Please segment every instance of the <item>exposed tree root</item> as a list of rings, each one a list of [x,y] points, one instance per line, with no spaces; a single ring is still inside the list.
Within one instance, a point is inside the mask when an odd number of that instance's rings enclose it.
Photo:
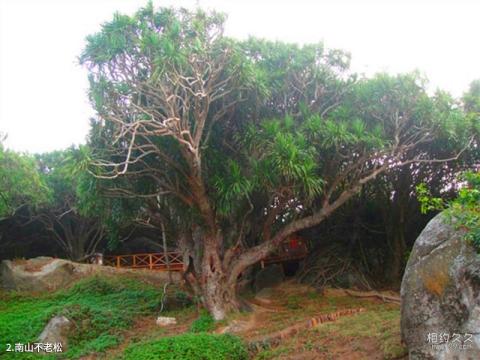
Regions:
[[[290,337],[302,330],[315,327],[323,323],[336,321],[339,317],[344,316],[351,315],[366,311],[366,308],[355,308],[351,309],[346,309],[331,313],[325,314],[315,317],[303,322],[265,336],[251,340],[248,343],[249,350],[253,352],[257,352],[263,349],[271,348],[280,344],[283,339]]]

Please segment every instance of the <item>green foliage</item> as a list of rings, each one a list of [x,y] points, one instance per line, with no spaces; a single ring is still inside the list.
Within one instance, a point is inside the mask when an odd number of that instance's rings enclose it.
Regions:
[[[442,210],[445,208],[445,202],[440,198],[432,197],[430,192],[425,183],[422,183],[418,185],[417,184],[416,189],[417,199],[420,204],[421,213],[424,214],[428,213],[429,211]]]
[[[185,334],[171,337],[167,337],[150,342],[131,345],[124,351],[124,360],[153,360],[157,359],[168,360],[175,360],[179,359],[188,360],[244,360],[248,359],[248,353],[245,346],[239,338],[231,335],[218,335],[203,333],[198,334]]]
[[[193,333],[209,332],[215,328],[215,322],[213,318],[210,314],[206,313],[202,313],[197,319],[193,321],[190,327],[189,331]]]
[[[95,212],[89,210],[89,206],[93,207],[95,202],[102,204],[101,198],[98,198],[95,183],[92,181],[93,177],[88,174],[87,169],[87,165],[90,161],[89,148],[86,146],[81,146],[77,148],[73,146],[65,150],[41,154],[36,156],[36,159],[43,179],[53,194],[53,207],[73,207],[77,213],[81,213],[85,215],[93,214]],[[99,215],[98,211],[95,215]]]
[[[315,91],[314,86],[304,89],[298,102],[293,101],[289,103],[284,100],[292,95],[290,85],[307,74],[311,80],[320,82],[327,88],[332,90],[340,84],[337,74],[342,74],[348,69],[350,62],[350,54],[337,49],[327,50],[323,43],[307,44],[302,46],[293,43],[275,42],[251,37],[246,41],[238,44],[251,62],[245,62],[251,65],[251,69],[255,79],[255,92],[251,95],[266,97],[272,101],[272,111],[262,114],[266,117],[273,117],[305,108],[305,104]],[[277,111],[283,107],[283,111]],[[300,89],[302,85],[298,84]]]
[[[153,314],[160,308],[160,293],[156,288],[131,279],[125,279],[94,277],[79,282],[71,288],[54,294],[34,297],[23,295],[8,294],[0,306],[0,349],[5,348],[5,343],[25,342],[34,342],[48,321],[55,315],[64,315],[75,323],[75,331],[69,339],[69,350],[65,355],[69,358],[77,358],[95,352],[102,352],[109,348],[118,344],[122,338],[122,331],[132,325],[135,316]]]
[[[464,106],[466,111],[473,114],[475,116],[480,116],[480,80],[475,80],[470,84],[469,89],[464,95],[462,101],[463,99]]]
[[[458,196],[450,205],[450,214],[457,220],[457,226],[464,228],[467,231],[466,236],[466,240],[470,242],[477,250],[480,254],[480,173],[468,172],[464,174],[463,179],[467,184],[467,186],[460,189]]]
[[[318,167],[315,160],[315,150],[307,140],[306,129],[297,126],[292,118],[288,116],[281,120],[264,121],[260,126],[250,125],[244,139],[244,144],[249,153],[253,155],[250,160],[255,175],[252,180],[257,190],[266,191],[272,191],[279,188],[290,188],[293,194],[305,199],[312,199],[321,193],[323,182],[318,173]]]
[[[4,149],[0,142],[0,218],[10,216],[20,207],[24,205],[28,205],[32,208],[36,208],[49,202],[52,193],[45,183],[38,171],[36,162],[34,157]]]
[[[465,172],[459,180],[464,181],[464,186],[460,189],[456,198],[447,204],[440,198],[433,198],[424,184],[417,186],[418,199],[421,205],[421,209],[423,213],[433,210],[442,210],[447,208],[447,214],[455,224],[457,228],[460,228],[466,231],[465,239],[471,243],[477,250],[480,254],[480,173],[470,172]]]
[[[225,172],[221,175],[219,173],[214,175],[213,184],[217,191],[217,208],[221,214],[228,215],[232,213],[235,207],[239,202],[250,194],[253,188],[254,184],[252,181],[242,174],[241,168],[239,164],[233,160],[229,159],[226,164]]]
[[[76,189],[81,172],[76,172],[76,155],[80,150],[74,147],[71,147],[65,150],[57,151],[36,155],[36,165],[39,170],[41,178],[48,188],[52,195],[50,203],[45,208],[55,209],[59,208],[62,212],[72,207],[76,207]]]
[[[212,35],[222,33],[225,19],[223,14],[215,12],[206,12],[200,9],[191,12],[184,9],[162,8],[156,10],[151,3],[131,16],[116,13],[111,21],[103,24],[102,29],[99,33],[87,37],[87,45],[80,57],[80,62],[92,69],[97,68],[101,69],[110,67],[123,61],[127,58],[145,61],[149,68],[138,74],[142,80],[149,76],[149,81],[153,84],[166,73],[174,68],[185,69],[192,55],[201,56],[211,52],[213,56],[221,56],[226,44],[233,50],[233,42],[226,39],[210,44]],[[110,95],[115,91],[123,95],[132,95],[135,90],[133,84],[122,81],[109,81],[103,73],[96,76],[90,75],[91,90],[90,97],[97,110],[102,114],[107,110]],[[235,61],[235,65],[241,66],[240,62]]]

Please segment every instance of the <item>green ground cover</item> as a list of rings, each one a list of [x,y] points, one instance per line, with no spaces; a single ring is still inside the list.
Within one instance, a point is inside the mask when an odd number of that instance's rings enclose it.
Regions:
[[[79,282],[71,288],[54,293],[35,296],[17,293],[2,293],[0,304],[0,355],[25,359],[33,356],[26,354],[19,354],[5,353],[6,344],[35,342],[42,330],[51,318],[56,315],[64,315],[73,321],[75,330],[69,340],[69,350],[62,356],[74,359],[90,353],[100,352],[117,345],[122,341],[122,331],[131,326],[135,317],[157,313],[160,307],[160,290],[151,285],[126,278],[93,277]]]

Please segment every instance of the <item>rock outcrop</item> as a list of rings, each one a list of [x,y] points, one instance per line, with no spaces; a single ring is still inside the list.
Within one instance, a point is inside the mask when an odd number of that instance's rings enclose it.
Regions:
[[[480,359],[480,258],[473,247],[465,241],[463,231],[458,229],[452,224],[452,220],[443,213],[431,220],[416,241],[407,264],[401,287],[401,327],[402,339],[408,347],[410,359]]]
[[[78,263],[66,260],[47,257],[39,257],[34,259],[24,260],[5,260],[0,263],[0,288],[8,290],[31,291],[37,292],[52,291],[68,286],[77,281],[88,276],[98,275],[108,275],[129,274],[147,279],[152,279],[153,281],[164,282],[168,281],[168,273],[148,270],[120,269],[112,267],[99,265]],[[180,282],[180,273],[174,272],[172,278],[174,282]]]
[[[74,265],[70,262],[65,260],[49,258],[50,257],[39,257],[37,258],[28,260],[17,260],[13,261],[3,260],[0,266],[0,271],[2,288],[9,290],[34,291],[43,291],[54,290],[67,285],[71,282],[72,278],[78,275]]]

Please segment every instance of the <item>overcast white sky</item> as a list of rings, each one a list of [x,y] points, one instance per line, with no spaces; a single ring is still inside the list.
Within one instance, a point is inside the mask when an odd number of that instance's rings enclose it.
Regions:
[[[385,0],[381,1],[339,0],[306,1],[218,0],[183,1],[155,0],[155,6],[168,5],[193,7],[197,4],[226,12],[229,16],[226,27],[227,34],[242,39],[249,35],[301,43],[323,41],[327,47],[344,49],[351,52],[353,70],[368,74],[380,71],[395,73],[418,69],[430,79],[432,89],[440,87],[460,97],[472,80],[480,77],[479,15],[480,1],[443,0]],[[87,74],[78,64],[76,58],[81,53],[86,36],[99,30],[100,24],[111,19],[115,11],[130,14],[147,2],[137,0],[0,0],[0,132],[8,133],[7,146],[18,151],[40,152],[53,150],[84,142],[89,127],[88,118],[94,114],[87,100]]]

